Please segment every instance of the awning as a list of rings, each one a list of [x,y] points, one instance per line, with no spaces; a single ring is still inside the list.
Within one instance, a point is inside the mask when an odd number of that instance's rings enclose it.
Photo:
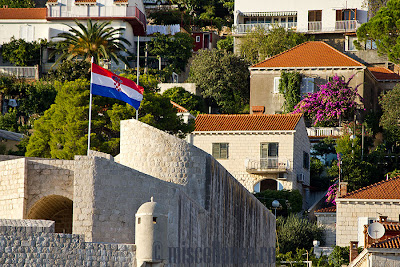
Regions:
[[[248,17],[267,17],[286,16],[297,16],[297,11],[276,11],[272,12],[240,12],[240,15]]]

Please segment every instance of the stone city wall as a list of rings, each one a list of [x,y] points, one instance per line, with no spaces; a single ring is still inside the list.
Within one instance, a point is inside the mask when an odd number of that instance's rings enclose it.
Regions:
[[[83,241],[85,240],[81,235],[64,234],[54,234],[54,222],[50,221],[32,220],[0,220],[0,265],[9,267],[20,266],[114,266],[121,266],[131,267],[135,266],[135,246],[131,244],[93,243]]]

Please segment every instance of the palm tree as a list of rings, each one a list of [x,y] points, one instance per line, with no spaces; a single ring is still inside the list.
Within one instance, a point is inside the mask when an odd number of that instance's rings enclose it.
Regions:
[[[56,44],[56,49],[51,56],[55,54],[62,54],[55,63],[55,64],[65,59],[70,60],[80,58],[89,62],[93,56],[94,63],[99,64],[103,60],[108,60],[110,59],[119,64],[119,60],[129,66],[126,56],[122,55],[121,52],[131,54],[124,45],[130,46],[132,44],[126,39],[120,36],[125,29],[123,28],[116,28],[108,27],[112,21],[108,21],[100,23],[98,22],[92,23],[91,18],[87,22],[87,27],[75,19],[75,22],[79,29],[73,28],[72,26],[66,25],[70,28],[68,32],[59,33],[56,38],[61,38],[65,39]]]

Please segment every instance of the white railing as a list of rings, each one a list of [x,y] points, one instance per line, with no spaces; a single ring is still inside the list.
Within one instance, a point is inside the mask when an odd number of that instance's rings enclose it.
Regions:
[[[135,7],[117,6],[109,6],[102,8],[95,8],[88,10],[85,6],[84,10],[82,5],[82,9],[79,7],[75,7],[75,10],[68,11],[64,10],[60,11],[59,9],[54,9],[48,10],[48,17],[52,18],[71,17],[131,17],[135,16]]]
[[[322,29],[322,22],[320,21],[315,21],[311,22],[308,22],[308,31],[311,32],[320,32]]]
[[[4,75],[15,76],[19,78],[39,78],[37,77],[38,73],[38,69],[37,66],[31,67],[24,67],[6,66],[0,66],[0,75]]]
[[[290,166],[290,162],[287,160],[281,160],[280,161],[278,157],[268,157],[270,158],[257,159],[259,160],[251,159],[245,159],[245,164],[246,170],[266,170],[270,169],[283,170],[287,170]]]
[[[277,26],[282,27],[288,29],[293,29],[297,27],[297,22],[288,22],[284,23],[266,23],[246,24],[239,24],[235,25],[235,27],[234,32],[237,34],[242,34],[254,31],[259,28],[264,28],[262,29],[268,30],[272,28],[273,26]]]
[[[356,20],[347,20],[343,21],[336,21],[335,26],[335,30],[338,31],[355,31],[361,24]]]
[[[308,136],[319,137],[337,136],[341,136],[342,134],[342,127],[309,127],[308,126],[307,131]]]

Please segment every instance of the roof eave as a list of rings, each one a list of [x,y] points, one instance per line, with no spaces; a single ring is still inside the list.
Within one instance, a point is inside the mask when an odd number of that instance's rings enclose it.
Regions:
[[[255,71],[260,70],[258,71],[263,71],[284,70],[301,70],[320,69],[365,69],[368,67],[364,66],[315,66],[311,67],[249,67],[248,69],[251,71]]]
[[[295,130],[259,130],[249,131],[245,130],[241,131],[235,130],[237,131],[193,131],[192,134],[215,134],[247,134],[272,133],[294,133],[297,131]]]

